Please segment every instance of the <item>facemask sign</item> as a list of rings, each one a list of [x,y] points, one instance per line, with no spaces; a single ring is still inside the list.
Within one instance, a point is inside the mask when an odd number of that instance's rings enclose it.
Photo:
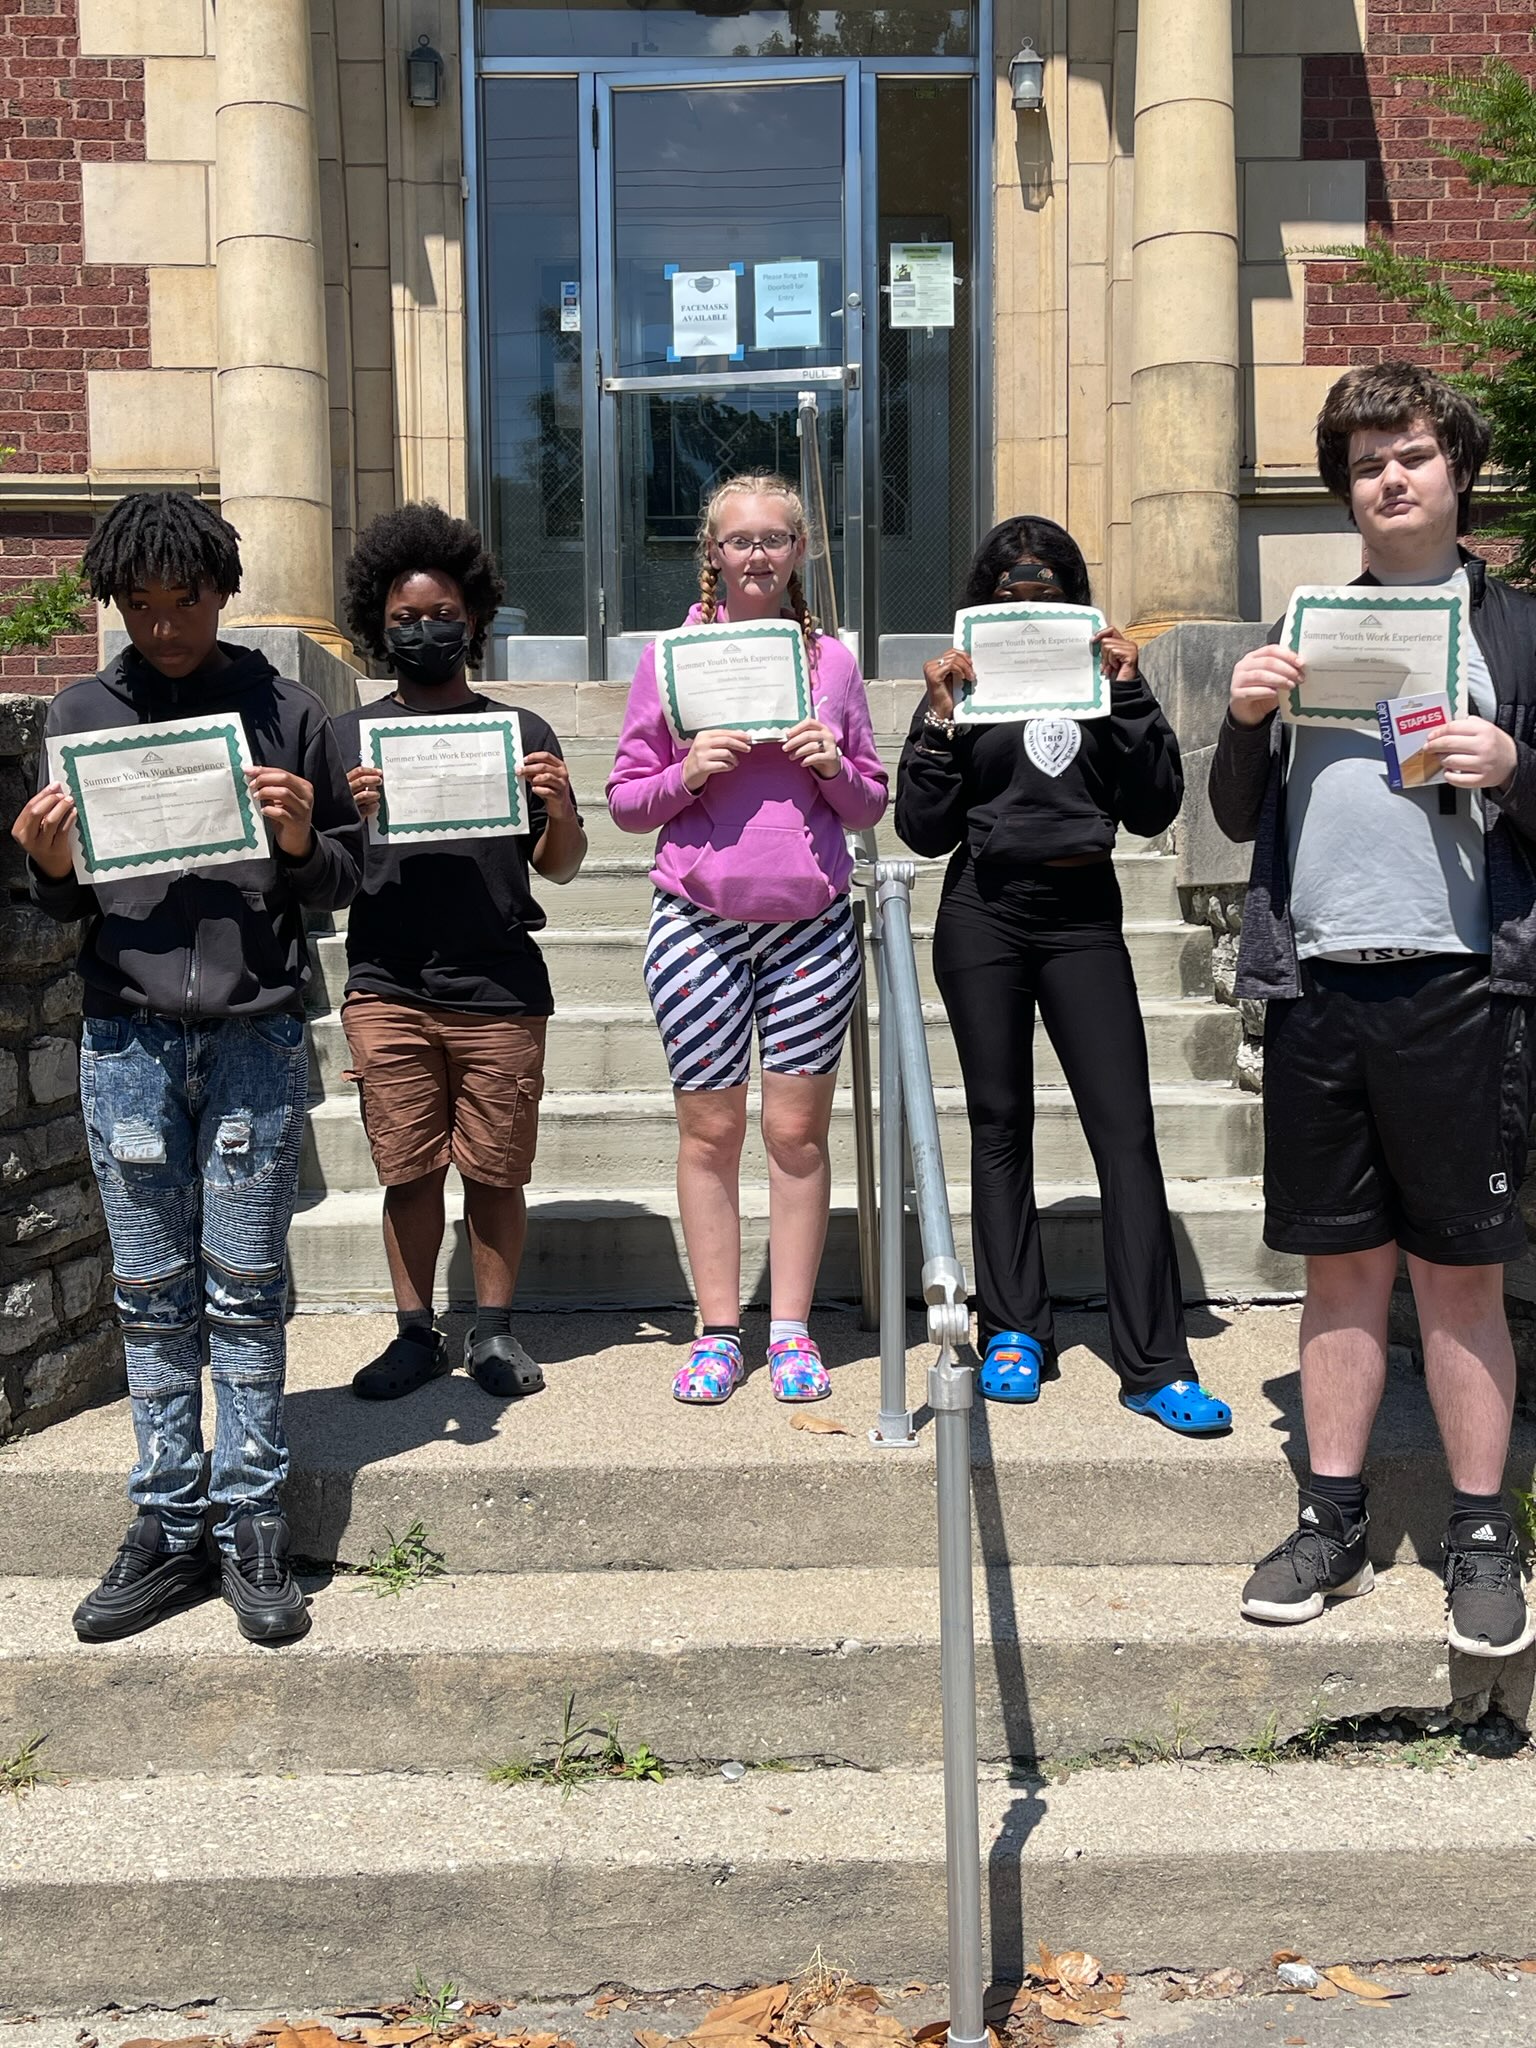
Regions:
[[[419,685],[431,687],[448,683],[465,663],[468,645],[468,631],[464,621],[427,619],[388,629],[383,636],[387,657],[396,674]]]

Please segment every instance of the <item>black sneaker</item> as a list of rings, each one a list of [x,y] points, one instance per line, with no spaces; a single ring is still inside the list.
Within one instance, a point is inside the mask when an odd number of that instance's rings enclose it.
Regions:
[[[398,1334],[380,1355],[358,1370],[351,1383],[354,1394],[365,1400],[392,1400],[408,1395],[430,1381],[451,1371],[445,1338],[437,1330],[425,1329]]]
[[[519,1341],[509,1333],[492,1336],[477,1342],[472,1332],[466,1337],[464,1361],[466,1368],[485,1392],[500,1398],[518,1398],[541,1391],[545,1385],[543,1370],[529,1355]]]
[[[305,1597],[288,1567],[289,1530],[285,1517],[276,1513],[243,1516],[234,1526],[235,1553],[222,1556],[222,1596],[233,1609],[242,1635],[255,1642],[277,1643],[304,1635],[311,1625]]]
[[[1260,1561],[1244,1587],[1240,1608],[1245,1617],[1277,1624],[1302,1623],[1321,1615],[1328,1600],[1350,1598],[1371,1592],[1374,1584],[1374,1572],[1366,1554],[1368,1516],[1348,1526],[1336,1504],[1304,1488],[1300,1490],[1297,1530]]]
[[[134,1520],[102,1581],[76,1608],[72,1626],[82,1642],[104,1642],[131,1635],[211,1595],[215,1589],[214,1567],[201,1534],[191,1548],[173,1549],[164,1543],[159,1516],[146,1510]]]
[[[1479,1658],[1513,1656],[1536,1639],[1536,1623],[1527,1610],[1518,1540],[1510,1517],[1502,1512],[1452,1515],[1446,1539],[1444,1575],[1448,1613],[1448,1642],[1452,1648]]]

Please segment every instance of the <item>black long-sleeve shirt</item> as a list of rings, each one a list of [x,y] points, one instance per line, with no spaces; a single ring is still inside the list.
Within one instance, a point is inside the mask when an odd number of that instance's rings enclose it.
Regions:
[[[1009,723],[959,728],[951,742],[925,724],[926,697],[916,710],[900,762],[894,815],[898,834],[911,849],[924,857],[942,857],[965,844],[973,860],[1008,868],[1112,850],[1119,826],[1147,838],[1165,830],[1178,814],[1184,789],[1178,741],[1144,679],[1113,683],[1110,717],[1080,721],[1081,741],[1074,759],[1054,778],[1036,765],[1024,746],[1025,726]]]
[[[142,1009],[179,1018],[220,1018],[299,1010],[310,973],[303,911],[342,908],[356,893],[363,864],[363,831],[325,708],[311,692],[279,675],[261,652],[221,642],[227,665],[173,681],[129,649],[97,677],[74,684],[54,698],[45,728],[49,736],[234,712],[242,719],[253,762],[299,774],[313,786],[312,845],[303,859],[292,859],[273,845],[265,855],[196,872],[81,883],[73,873],[54,880],[29,862],[31,897],[42,910],[61,921],[84,920],[79,963],[87,1016]],[[50,779],[46,751],[40,765],[40,787]]]

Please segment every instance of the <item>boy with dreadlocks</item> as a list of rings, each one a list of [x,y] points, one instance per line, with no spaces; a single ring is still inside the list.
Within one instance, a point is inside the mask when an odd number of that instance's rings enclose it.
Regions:
[[[66,688],[50,706],[47,734],[71,734],[210,713],[238,713],[252,756],[249,785],[272,836],[268,857],[181,874],[82,884],[71,870],[72,803],[60,784],[47,779],[12,827],[28,857],[33,901],[60,921],[82,921],[80,968],[85,990],[79,1085],[90,1150],[109,1228],[138,1454],[128,1490],[137,1515],[105,1577],[73,1615],[82,1641],[124,1637],[221,1588],[245,1637],[272,1644],[303,1634],[310,1621],[287,1562],[289,1531],[278,1502],[289,1464],[282,1423],[288,1231],[296,1196],[307,1078],[302,999],[309,972],[303,912],[346,905],[359,881],[363,833],[323,705],[254,650],[218,640],[219,614],[242,577],[236,530],[187,492],[131,494],[111,512],[86,550],[83,567],[93,597],[119,606],[132,645],[97,676]],[[200,1375],[206,1346],[218,1408],[206,1488]]]
[[[579,871],[587,845],[558,738],[543,719],[520,710],[527,803],[527,834],[474,836],[420,845],[370,840],[363,887],[350,916],[347,939],[349,969],[343,1017],[375,1168],[384,1189],[384,1241],[397,1308],[397,1334],[352,1381],[360,1399],[400,1399],[453,1368],[443,1335],[434,1328],[434,1277],[445,1228],[444,1184],[450,1164],[461,1174],[477,1307],[462,1362],[485,1393],[508,1400],[540,1391],[543,1373],[511,1330],[512,1305],[527,1229],[525,1193],[535,1154],[547,1024],[553,1005],[548,969],[533,935],[546,923],[529,878],[564,884]],[[336,720],[337,737],[361,811],[371,819],[380,807],[384,773],[362,763],[360,718],[459,719],[503,709],[469,684],[505,586],[477,530],[431,503],[409,503],[374,520],[360,536],[346,575],[345,616],[356,640],[395,673],[391,695]]]

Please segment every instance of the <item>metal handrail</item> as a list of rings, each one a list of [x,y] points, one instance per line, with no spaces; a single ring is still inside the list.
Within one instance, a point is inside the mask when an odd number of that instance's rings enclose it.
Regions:
[[[956,1253],[925,1032],[910,912],[915,863],[880,860],[873,831],[851,834],[858,856],[855,874],[875,961],[879,998],[879,1202],[876,1210],[867,977],[862,980],[852,1039],[861,1283],[866,1328],[878,1301],[881,1356],[880,1411],[870,1441],[885,1449],[917,1443],[906,1392],[906,1161],[909,1140],[929,1335],[940,1351],[927,1379],[927,1400],[935,1418],[939,1538],[941,1695],[944,1771],[950,2000],[948,2048],[984,2048],[983,1979],[969,1427],[974,1375],[958,1354],[969,1333],[966,1280]],[[818,441],[819,410],[815,391],[801,390],[798,414],[802,495],[810,531],[805,567],[815,609],[826,631],[837,632],[837,605]]]

